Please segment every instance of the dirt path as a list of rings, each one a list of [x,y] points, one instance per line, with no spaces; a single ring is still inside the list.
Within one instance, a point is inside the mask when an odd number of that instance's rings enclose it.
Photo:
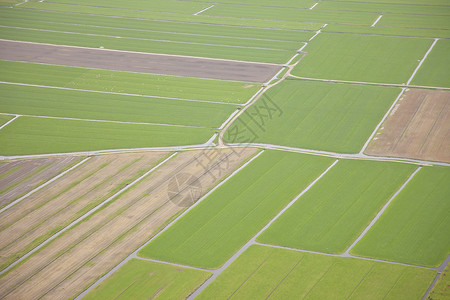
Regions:
[[[255,82],[265,82],[281,69],[281,65],[262,63],[248,62],[219,59],[200,58],[194,57],[147,53],[94,48],[77,47],[4,40],[0,40],[0,59],[61,65],[134,72],[160,74],[240,81]]]

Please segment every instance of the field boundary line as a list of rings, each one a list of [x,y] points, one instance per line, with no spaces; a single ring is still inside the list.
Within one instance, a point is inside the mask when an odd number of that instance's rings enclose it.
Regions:
[[[309,10],[311,10],[315,8],[319,3],[319,1],[317,2],[310,7]]]
[[[448,256],[444,261],[437,269],[438,272],[436,276],[428,289],[422,298],[422,300],[426,300],[428,295],[431,291],[437,282],[442,273],[450,262],[450,255],[448,255]]]
[[[433,42],[429,48],[428,50],[420,61],[418,65],[414,71],[411,76],[406,83],[408,86],[413,79],[415,75],[423,63],[426,59],[429,54],[432,50],[439,39],[440,38],[435,38]]]
[[[359,153],[360,154],[364,154],[364,152],[378,131],[381,126],[388,117],[398,102],[402,97],[406,89],[407,88],[402,88],[400,92],[381,120],[377,125],[363,146]]]
[[[145,247],[151,242],[163,233],[181,218],[185,215],[200,203],[222,185],[243,169],[254,160],[262,154],[265,150],[262,150],[233,172],[215,186],[191,206],[185,210],[156,234],[143,244],[131,254],[123,260],[117,265],[90,286],[76,297],[75,300],[79,300],[96,287],[102,282],[110,276],[122,266],[130,260],[134,258],[147,260],[145,258],[141,258],[136,254]],[[178,264],[167,262],[161,261],[157,261],[157,262],[176,265]],[[190,268],[201,269],[195,267],[184,265],[179,265]],[[214,273],[218,271],[216,270],[202,269]],[[156,261],[155,259],[150,261]]]
[[[135,259],[140,260],[147,261],[164,264],[175,266],[179,267],[192,269],[210,272],[213,273],[214,271],[215,270],[202,268],[192,266],[175,263],[148,258],[145,258],[137,256],[134,252],[130,258],[131,259]],[[123,265],[123,261],[119,264],[122,266]]]
[[[107,120],[91,119],[87,119],[67,117],[44,116],[40,115],[31,115],[23,114],[19,116],[25,117],[36,118],[53,119],[68,120],[88,122],[111,123],[121,124],[140,125],[162,126],[175,127],[195,128],[208,129],[218,129],[215,127],[207,127],[191,125],[168,124],[162,123],[155,123],[137,122],[119,121]],[[0,113],[0,115],[13,115],[15,114],[5,113]]]
[[[40,190],[46,186],[62,177],[79,166],[83,164],[87,161],[91,159],[91,157],[87,157],[68,169],[58,174],[52,178],[35,188],[26,194],[17,199],[0,209],[0,214],[19,203],[36,192]]]
[[[375,27],[375,26],[380,20],[383,16],[383,14],[380,14],[376,20],[372,23],[371,27]]]
[[[212,5],[197,12],[192,15],[195,15],[196,16],[205,11],[206,11],[215,6],[215,4]]]
[[[409,158],[392,157],[372,156],[367,155],[359,153],[356,154],[340,153],[328,151],[292,147],[288,146],[276,145],[260,143],[231,143],[226,146],[257,147],[265,149],[271,149],[275,150],[293,152],[314,155],[324,156],[336,158],[351,159],[369,160],[378,161],[386,161],[419,165],[426,166],[436,165],[445,166],[450,166],[450,163],[431,161],[421,160]]]
[[[432,270],[437,270],[437,268],[435,268],[424,266],[410,264],[393,261],[384,260],[366,257],[349,255],[350,256],[345,256],[342,254],[337,254],[322,252],[315,251],[295,248],[284,246],[269,244],[259,242],[255,242],[256,245],[266,246],[269,247],[283,249],[300,252],[307,253],[322,255],[337,257],[347,258],[351,258],[377,262],[388,263],[398,265],[413,267]]]
[[[0,25],[3,28],[18,29],[47,32],[68,34],[89,36],[102,37],[121,39],[128,39],[146,41],[170,43],[186,44],[195,45],[210,46],[225,47],[245,49],[269,50],[272,51],[283,51],[288,52],[291,50],[281,49],[269,48],[259,47],[243,46],[220,44],[213,44],[193,42],[182,41],[166,40],[156,39],[142,38],[122,36],[117,36],[101,34],[87,33],[54,30],[23,27],[12,26]]]
[[[411,85],[400,84],[382,83],[371,82],[353,81],[342,80],[330,79],[312,78],[308,77],[303,77],[290,74],[289,77],[291,77],[297,79],[311,81],[329,82],[336,83],[343,83],[361,85],[365,85],[384,86],[389,87],[410,88],[430,89],[445,90],[450,90],[450,88],[444,87],[429,86]]]
[[[1,126],[0,125],[0,130],[7,126],[8,125],[21,116],[23,115],[20,115],[16,114],[12,119],[6,122],[6,123]]]
[[[12,263],[0,272],[0,276],[1,275],[7,272],[11,269],[16,265],[23,261],[56,238],[66,231],[70,229],[91,215],[118,196],[132,187],[137,183],[164,164],[173,157],[178,154],[175,152],[139,177],[105,200],[72,222],[68,225],[57,232],[34,248]]]
[[[274,217],[261,229],[244,245],[230,258],[219,268],[213,274],[213,275],[194,291],[187,299],[190,300],[195,298],[216,278],[226,269],[246,250],[252,245],[256,244],[256,240],[260,234],[261,234],[274,222],[288,209],[304,194],[318,181],[333,167],[338,163],[339,159],[337,159],[324,171],[312,182],[305,188],[292,200]]]
[[[143,29],[133,28],[115,27],[111,26],[105,26],[88,24],[84,24],[65,22],[59,22],[39,20],[33,20],[34,22],[43,23],[62,25],[70,25],[86,27],[113,29],[123,30],[130,31],[140,31],[144,32],[163,33],[178,35],[197,36],[211,37],[226,38],[234,39],[251,40],[251,41],[256,40],[260,41],[281,42],[292,42],[287,40],[281,40],[267,39],[259,38],[245,37],[229,36],[213,35],[196,33],[164,31],[158,30]],[[21,18],[21,20],[27,20],[22,18]]]
[[[202,60],[209,60],[231,62],[236,62],[250,64],[258,64],[276,66],[281,66],[281,64],[275,63],[259,62],[238,60],[230,59],[212,58],[206,57],[192,56],[184,55],[170,54],[147,52],[142,52],[126,50],[111,49],[103,48],[93,48],[89,47],[77,46],[66,45],[36,42],[22,41],[6,39],[1,39],[0,37],[0,41],[5,41],[17,43],[25,43],[39,45],[46,45],[58,47],[71,48],[83,49],[101,51],[113,52],[128,53],[146,55],[154,55],[175,57],[196,58]],[[285,50],[288,51],[290,50]]]
[[[350,254],[350,252],[354,247],[366,234],[373,226],[379,219],[388,207],[390,204],[397,196],[407,185],[413,178],[422,168],[422,166],[419,166],[407,179],[400,187],[383,206],[376,215],[357,238],[347,249],[343,254],[343,256],[349,256],[353,257],[354,256]]]
[[[221,125],[221,126],[217,129],[222,130],[225,125],[241,110],[239,108],[235,110]]]
[[[194,102],[207,103],[219,104],[230,105],[243,105],[241,104],[223,102],[203,100],[192,99],[178,98],[174,97],[158,96],[139,94],[126,93],[114,92],[94,90],[81,89],[75,88],[62,87],[42,85],[34,84],[18,83],[14,82],[0,81],[0,84],[14,85],[44,88],[63,90],[68,90],[73,91],[88,92],[106,94],[119,95],[137,97],[153,98],[180,101]],[[147,74],[146,72],[142,74]]]

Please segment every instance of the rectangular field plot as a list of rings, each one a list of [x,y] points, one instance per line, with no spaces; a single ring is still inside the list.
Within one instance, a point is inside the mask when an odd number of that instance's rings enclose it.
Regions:
[[[318,182],[263,233],[257,240],[261,242],[301,249],[332,253],[342,253],[352,244],[383,206],[404,182],[414,170],[413,165],[355,160],[342,160],[334,167]]]
[[[37,159],[8,161],[0,163],[0,209],[29,192],[60,173],[80,162],[82,158],[80,157],[65,157],[61,158],[43,158]]]
[[[407,38],[376,36],[354,35],[327,33],[321,33],[303,50],[308,53],[304,58],[294,69],[291,74],[302,77],[370,82],[405,84],[425,54],[432,43],[430,39]]]
[[[288,203],[331,164],[333,160],[329,158],[309,156],[293,153],[270,151],[266,151],[204,200],[167,230],[139,252],[141,256],[196,266],[211,268],[219,267],[261,229],[265,225]]]
[[[8,122],[14,118],[14,116],[4,115],[0,115],[0,127],[4,125]]]
[[[101,120],[126,122],[162,124],[184,125],[213,128],[221,125],[236,108],[235,106],[218,103],[193,102],[169,99],[91,92],[87,91],[65,90],[54,88],[27,86],[12,84],[0,84],[0,112],[3,113],[39,116],[62,117]]]
[[[425,29],[433,29],[450,30],[450,15],[449,17],[450,10],[447,3],[447,7],[440,7],[441,11],[441,15],[424,15],[416,14],[418,15],[398,14],[388,14],[382,18],[377,24],[377,26],[392,27],[422,28]]]
[[[66,231],[20,264],[11,269],[0,277],[0,298],[25,299],[42,297],[52,299],[58,298],[71,299],[83,291],[133,252],[178,214],[185,209],[256,152],[254,149],[245,149],[237,155],[230,148],[219,151],[210,150],[186,151],[173,156],[146,177],[116,197],[80,223]],[[17,259],[25,253],[27,242],[37,243],[57,231],[61,223],[68,224],[76,214],[85,213],[101,201],[105,201],[110,194],[126,187],[137,177],[150,170],[169,153],[148,152],[95,156],[66,176],[3,213],[0,219],[1,250],[1,258]],[[14,254],[13,249],[25,249]],[[160,273],[151,280],[163,277]],[[166,291],[168,295],[176,291]]]
[[[0,131],[0,155],[22,155],[67,152],[72,152],[114,149],[137,148],[203,144],[211,137],[214,131],[210,129],[202,128],[146,125],[69,120],[28,117],[20,117]]]
[[[262,246],[251,246],[227,269],[200,294],[197,299],[295,299],[389,299],[396,300],[401,299],[408,300],[422,297],[433,280],[436,272],[432,270],[418,268],[350,258],[343,258],[299,252]]]
[[[450,40],[439,40],[434,47],[427,58],[424,63],[419,70],[412,81],[412,84],[430,86],[446,87],[450,87],[450,73],[449,69],[450,61],[450,56],[448,55],[450,52]]]
[[[103,282],[89,293],[83,299],[87,300],[92,299],[185,299],[202,283],[210,276],[210,273],[198,270],[184,268],[135,259],[133,259],[128,262],[109,278]]]
[[[414,264],[434,267],[439,266],[450,253],[450,217],[448,213],[450,209],[450,201],[448,201],[450,194],[450,170],[445,167],[424,167],[408,184],[405,188],[394,200],[381,217],[351,252],[357,255]]]
[[[445,162],[450,163],[450,142],[449,138],[450,132],[450,91],[426,90],[412,89],[407,91],[397,104],[365,151],[366,154],[380,156],[403,157]]]
[[[63,66],[55,66],[42,64],[7,61],[0,61],[0,81],[29,84],[61,87],[118,93],[134,94],[158,97],[164,97],[230,103],[245,103],[259,88],[257,83],[204,79],[184,77],[114,71]]]
[[[450,12],[448,7],[444,7],[435,5],[429,5],[429,2],[422,1],[422,4],[427,4],[425,5],[405,3],[388,3],[381,1],[378,1],[382,3],[375,3],[377,2],[369,3],[368,1],[360,2],[356,2],[351,1],[347,2],[337,1],[320,1],[318,5],[313,9],[322,10],[351,11],[358,11],[382,13],[385,17],[391,13],[416,14],[442,15],[444,11]]]
[[[241,116],[227,131],[224,137],[226,142],[233,143],[255,142],[303,148],[350,153],[354,153],[359,151],[400,91],[398,88],[379,87],[356,85],[346,85],[331,83],[296,80],[287,80],[272,88]],[[271,115],[270,119],[262,116]]]

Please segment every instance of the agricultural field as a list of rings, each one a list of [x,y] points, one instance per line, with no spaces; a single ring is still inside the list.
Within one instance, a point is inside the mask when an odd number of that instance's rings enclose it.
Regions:
[[[321,255],[254,245],[245,252],[205,290],[199,295],[198,299],[209,299],[213,298],[224,299],[246,299],[253,297],[260,299],[383,299],[419,299],[423,289],[429,285],[435,276],[435,271],[404,266],[346,258]],[[345,280],[341,279],[345,276]]]
[[[448,220],[449,202],[448,203],[450,173],[447,167],[424,167],[399,195],[386,212],[355,248],[351,252],[368,257],[374,257],[425,266],[439,266],[449,254],[450,244],[448,238],[450,230],[450,225]]]
[[[381,208],[415,169],[412,165],[353,160],[341,160],[316,184],[287,211],[264,232],[257,240],[259,242],[327,253],[343,253],[360,234]]]
[[[398,88],[354,85],[343,85],[334,83],[311,81],[303,81],[289,78],[270,90],[243,114],[239,118],[227,132],[224,140],[229,143],[244,143],[248,141],[310,149],[314,149],[347,153],[354,153],[359,151],[373,130],[400,91]],[[279,111],[272,111],[272,118],[265,123],[254,117],[260,111],[274,110],[275,106]],[[258,130],[262,125],[265,130]],[[271,104],[269,110],[265,107]],[[321,122],[316,121],[321,118]]]
[[[276,0],[194,0],[0,0],[0,299],[256,299],[448,299],[448,265],[450,261],[449,174],[450,4],[447,0]]]

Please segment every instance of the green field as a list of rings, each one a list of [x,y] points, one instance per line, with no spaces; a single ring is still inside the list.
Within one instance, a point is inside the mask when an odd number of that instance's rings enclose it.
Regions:
[[[450,275],[449,271],[450,269],[450,265],[447,265],[445,269],[444,269],[435,285],[431,291],[430,291],[429,295],[432,299],[439,300],[450,299],[450,288],[449,290],[450,282]]]
[[[6,123],[12,119],[13,119],[13,116],[5,115],[0,115],[0,126],[1,126]]]
[[[439,7],[440,11],[441,11],[440,15],[423,15],[419,14],[415,15],[401,14],[389,14],[383,17],[376,26],[394,27],[425,28],[431,29],[450,30],[450,16],[448,15],[450,10],[448,6],[446,7]]]
[[[171,124],[210,127],[219,127],[237,107],[221,104],[184,101],[165,99],[90,92],[26,86],[4,84],[0,84],[1,95],[0,100],[0,112],[4,113],[76,118],[130,122],[137,122]]]
[[[133,259],[124,264],[120,269],[85,296],[83,299],[184,299],[190,294],[202,283],[210,276],[210,273],[198,270],[184,268],[141,260]]]
[[[381,3],[370,3],[367,1],[362,1],[358,2],[354,1],[345,2],[341,1],[321,1],[314,9],[321,10],[353,11],[361,11],[370,12],[383,13],[384,17],[389,15],[388,13],[418,14],[442,15],[443,11],[450,15],[450,7],[443,7],[432,5],[423,5],[424,0],[421,5],[416,5],[396,3],[388,3],[385,1],[378,1]]]
[[[424,167],[410,182],[405,188],[394,200],[378,221],[357,245],[353,248],[352,253],[357,255],[407,263],[434,267],[439,266],[450,253],[450,242],[448,238],[450,234],[450,202],[448,197],[450,193],[450,172],[448,167]]]
[[[82,121],[28,117],[20,117],[0,131],[0,155],[21,155],[99,150],[133,148],[204,144],[212,135],[214,130],[201,128],[176,127],[152,125],[143,125],[97,122]]]
[[[405,181],[415,168],[413,165],[393,163],[353,160],[342,160],[334,167],[261,235],[257,240],[264,243],[329,253],[343,253],[362,232],[383,206]]]
[[[344,258],[313,254],[261,246],[251,246],[227,269],[202,292],[197,299],[261,299],[366,299],[391,299],[400,300],[420,299],[434,278],[437,271],[349,258]]]
[[[308,53],[301,63],[295,67],[291,74],[302,77],[355,81],[405,84],[418,64],[418,60],[422,59],[432,42],[431,39],[408,38],[376,36],[339,34],[325,32],[318,35],[304,50]]]
[[[63,66],[7,61],[0,61],[0,81],[71,88],[143,95],[219,102],[232,103],[245,103],[259,88],[258,83],[251,83],[172,76],[114,71]]]
[[[358,153],[398,94],[400,90],[396,88],[355,85],[345,85],[333,83],[295,80],[285,81],[269,90],[256,104],[248,109],[229,129],[225,135],[225,141],[229,143],[236,143],[249,141],[295,147],[339,152],[344,153]],[[266,103],[271,101],[278,105],[282,112],[281,114],[273,112],[271,119],[266,118],[262,124],[258,116],[268,113],[264,108]],[[234,134],[239,131],[239,135]]]
[[[424,63],[419,70],[412,81],[412,84],[430,86],[446,87],[450,87],[450,72],[449,68],[450,62],[450,40],[439,40],[434,47],[427,58]]]
[[[167,230],[139,252],[141,256],[207,268],[215,268],[221,265],[238,250],[264,226],[286,205],[311,182],[332,163],[333,159],[285,152],[267,151],[259,157],[218,189]]]

